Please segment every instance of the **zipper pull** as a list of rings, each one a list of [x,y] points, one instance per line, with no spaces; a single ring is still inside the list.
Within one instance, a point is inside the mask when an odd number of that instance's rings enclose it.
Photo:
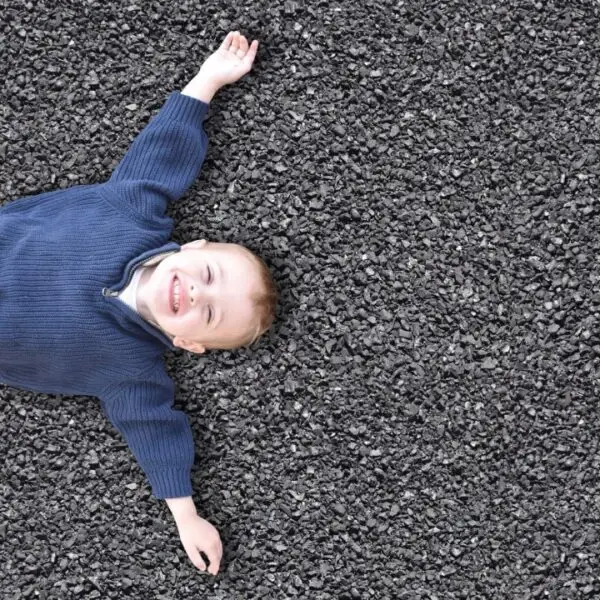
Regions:
[[[105,287],[105,288],[102,289],[102,295],[106,297],[114,297],[118,296],[118,292],[116,291],[110,290],[110,289]]]

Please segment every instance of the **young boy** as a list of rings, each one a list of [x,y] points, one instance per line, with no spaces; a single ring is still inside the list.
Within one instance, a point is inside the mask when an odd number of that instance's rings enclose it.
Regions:
[[[106,414],[124,437],[149,480],[155,497],[165,499],[174,516],[183,545],[191,561],[201,570],[208,569],[199,552],[208,556],[210,573],[217,574],[223,549],[217,529],[197,514],[192,497],[190,474],[195,456],[191,429],[184,413],[173,409],[174,385],[163,367],[163,350],[178,347],[197,353],[214,348],[232,348],[249,344],[272,324],[277,296],[270,274],[263,262],[244,247],[198,240],[181,246],[169,241],[173,221],[165,214],[168,201],[180,198],[195,180],[203,162],[208,142],[202,125],[210,101],[220,87],[235,82],[250,70],[259,45],[232,31],[181,93],[173,92],[159,112],[137,138],[108,181],[23,198],[0,207],[0,383],[46,393],[97,396]]]

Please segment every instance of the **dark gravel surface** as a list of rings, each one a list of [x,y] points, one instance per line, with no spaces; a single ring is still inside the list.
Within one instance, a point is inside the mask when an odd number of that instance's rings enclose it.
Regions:
[[[271,264],[282,293],[281,315],[273,332],[250,351],[196,355],[168,353],[168,366],[178,385],[178,403],[190,416],[198,448],[194,481],[198,510],[220,529],[226,552],[217,579],[199,573],[188,561],[165,503],[153,499],[140,469],[94,399],[44,396],[0,387],[0,594],[1,600],[95,598],[192,599],[567,599],[600,597],[600,427],[599,422],[600,316],[600,5],[594,1],[301,1],[195,2],[157,1],[0,1],[0,202],[56,188],[105,181],[129,144],[174,89],[181,89],[228,29],[237,29],[262,41],[254,73],[216,98],[207,127],[211,146],[202,175],[182,202],[172,207],[178,243],[201,237],[245,243]]]

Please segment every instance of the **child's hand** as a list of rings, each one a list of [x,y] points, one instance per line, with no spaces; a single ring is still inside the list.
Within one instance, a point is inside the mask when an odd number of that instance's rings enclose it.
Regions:
[[[207,570],[206,564],[199,553],[202,552],[206,555],[210,563],[207,571],[215,576],[218,572],[223,551],[219,533],[215,527],[207,521],[196,514],[188,516],[177,523],[179,533],[181,542],[189,558],[194,565],[203,572]]]
[[[258,46],[258,41],[254,40],[250,46],[246,38],[237,31],[228,34],[217,51],[216,51],[205,60],[199,72],[200,75],[206,78],[207,82],[211,82],[219,88],[225,85],[233,83],[249,72],[255,58]]]
[[[215,93],[223,86],[234,82],[250,71],[255,58],[259,42],[255,39],[250,46],[246,38],[236,31],[228,34],[219,48],[206,59],[198,73],[186,86],[181,93],[190,96],[207,103],[211,101]]]

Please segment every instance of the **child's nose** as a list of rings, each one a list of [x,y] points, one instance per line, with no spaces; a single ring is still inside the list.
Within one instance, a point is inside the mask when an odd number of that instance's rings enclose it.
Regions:
[[[205,295],[205,291],[202,291],[202,287],[195,284],[191,284],[189,290],[189,300],[191,305],[194,306],[196,302],[200,302],[204,299]]]

